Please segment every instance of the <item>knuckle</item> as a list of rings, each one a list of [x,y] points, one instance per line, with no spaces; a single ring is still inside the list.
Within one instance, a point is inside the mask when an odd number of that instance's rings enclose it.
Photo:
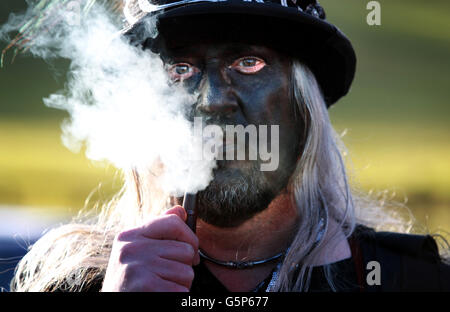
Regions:
[[[170,224],[170,231],[173,237],[177,240],[183,239],[181,238],[184,237],[184,231],[182,226],[179,222],[175,221],[172,221]],[[168,228],[169,230],[169,227]]]
[[[129,280],[129,284],[130,284],[128,288],[130,291],[149,292],[153,292],[158,291],[158,288],[160,284],[158,280],[151,274],[148,274],[143,277],[141,272],[138,276],[134,275],[135,276],[127,276],[127,280]]]
[[[160,279],[156,278],[153,274],[150,274],[146,279],[144,284],[142,286],[142,291],[149,292],[159,291],[158,290],[159,287],[160,289]]]
[[[134,258],[136,258],[137,250],[138,252],[139,248],[138,244],[134,243],[122,243],[118,248],[117,255],[118,253],[118,259],[119,263],[125,264],[133,261]]]
[[[126,233],[124,232],[120,232],[116,234],[114,238],[114,242],[119,242],[124,241],[124,239],[126,235]]]
[[[195,256],[195,252],[193,247],[189,244],[185,243],[184,245],[183,243],[184,249],[184,254],[185,254],[190,257],[193,258]]]
[[[129,230],[125,230],[120,232],[115,235],[114,241],[121,242],[129,241],[132,235],[134,235],[135,230],[133,229]]]
[[[177,281],[184,286],[186,286],[190,287],[191,284],[194,278],[195,273],[192,267],[188,265],[183,265],[182,267],[178,267],[177,272]]]
[[[182,222],[182,220],[176,215],[168,215],[166,218],[167,222],[172,226],[175,227],[179,226]]]
[[[140,276],[140,270],[139,266],[133,263],[131,263],[124,265],[123,272],[123,273],[126,279],[133,281],[133,280],[135,281],[138,279],[136,278]]]
[[[121,245],[118,251],[118,259],[119,263],[124,264],[126,264],[129,257],[129,247],[128,249],[127,245]]]

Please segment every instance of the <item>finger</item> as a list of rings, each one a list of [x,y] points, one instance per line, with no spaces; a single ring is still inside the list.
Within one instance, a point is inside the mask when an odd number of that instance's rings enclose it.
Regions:
[[[178,215],[171,214],[167,215],[164,215],[151,220],[151,221],[139,228],[140,235],[147,238],[165,240],[174,240],[189,243],[196,251],[198,248],[198,238],[192,231],[183,221]]]
[[[148,285],[144,291],[155,292],[189,292],[190,287],[185,286],[165,279],[156,274],[152,274],[152,282]]]
[[[145,232],[145,227],[152,223],[153,220],[148,223],[148,224],[138,228],[134,228],[126,230],[123,231],[116,236],[116,240],[123,241],[127,241],[134,240],[137,234],[138,236],[140,233],[141,235],[143,228]],[[187,214],[182,206],[178,205],[169,209],[163,214],[164,216],[175,215],[179,217],[183,222],[187,219]]]
[[[185,210],[182,206],[178,205],[175,206],[167,210],[164,214],[167,215],[173,214],[177,215],[184,221],[186,221],[187,215],[186,211]]]
[[[119,261],[122,263],[131,263],[138,259],[144,261],[152,261],[152,258],[159,257],[169,260],[177,261],[191,266],[197,264],[198,252],[191,244],[172,240],[158,240],[145,238],[141,238],[132,242],[126,242],[120,245],[119,249],[117,252],[119,256]]]
[[[190,289],[194,276],[194,272],[192,266],[187,265],[176,261],[169,260],[162,258],[158,258],[157,262],[153,264],[153,273],[156,274],[163,279],[186,287]]]
[[[156,254],[162,258],[177,261],[191,266],[198,264],[196,260],[199,260],[198,249],[194,249],[192,245],[184,242],[173,241],[169,241],[165,240],[164,244],[160,244],[155,251]]]

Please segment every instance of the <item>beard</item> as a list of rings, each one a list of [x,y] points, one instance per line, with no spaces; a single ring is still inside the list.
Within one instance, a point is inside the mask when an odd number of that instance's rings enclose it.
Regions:
[[[270,179],[264,172],[259,169],[260,165],[258,161],[253,161],[249,166],[241,167],[233,167],[227,166],[228,161],[220,161],[217,168],[214,172],[214,179],[206,189],[197,194],[198,205],[197,206],[197,216],[209,224],[220,227],[235,227],[252,218],[253,216],[267,208],[272,200],[286,187],[290,177],[287,173],[276,179]]]

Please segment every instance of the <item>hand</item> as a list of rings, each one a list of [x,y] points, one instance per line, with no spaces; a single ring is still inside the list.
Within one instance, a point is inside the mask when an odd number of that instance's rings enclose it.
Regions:
[[[167,211],[163,216],[156,217],[141,227],[136,228],[119,233],[114,240],[112,250],[103,285],[102,291],[165,291],[170,292],[189,291],[194,277],[194,272],[192,266],[200,262],[198,251],[199,242],[197,237],[184,222],[187,216],[183,207],[175,206]]]

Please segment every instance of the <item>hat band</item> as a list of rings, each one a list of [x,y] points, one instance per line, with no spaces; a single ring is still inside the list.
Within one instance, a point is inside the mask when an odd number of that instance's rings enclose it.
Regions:
[[[215,3],[218,2],[224,2],[229,0],[185,0],[177,1],[169,3],[156,5],[151,3],[147,0],[140,0],[138,1],[139,7],[142,11],[147,13],[151,13],[159,11],[166,9],[172,8],[188,4],[203,2],[211,2]],[[258,0],[261,1],[263,0]]]
[[[203,3],[207,2],[211,3],[228,2],[230,0],[184,0],[172,2],[161,4],[153,4],[148,0],[138,0],[139,8],[144,12],[148,13],[152,13],[167,9],[173,8],[189,4],[198,3]],[[284,7],[288,7],[297,8],[300,12],[304,12],[309,14],[317,18],[325,19],[324,13],[322,8],[318,3],[310,4],[303,10],[300,5],[297,5],[297,1],[300,4],[301,1],[296,0],[241,0],[248,3],[253,2],[265,4],[266,3],[278,4]]]

